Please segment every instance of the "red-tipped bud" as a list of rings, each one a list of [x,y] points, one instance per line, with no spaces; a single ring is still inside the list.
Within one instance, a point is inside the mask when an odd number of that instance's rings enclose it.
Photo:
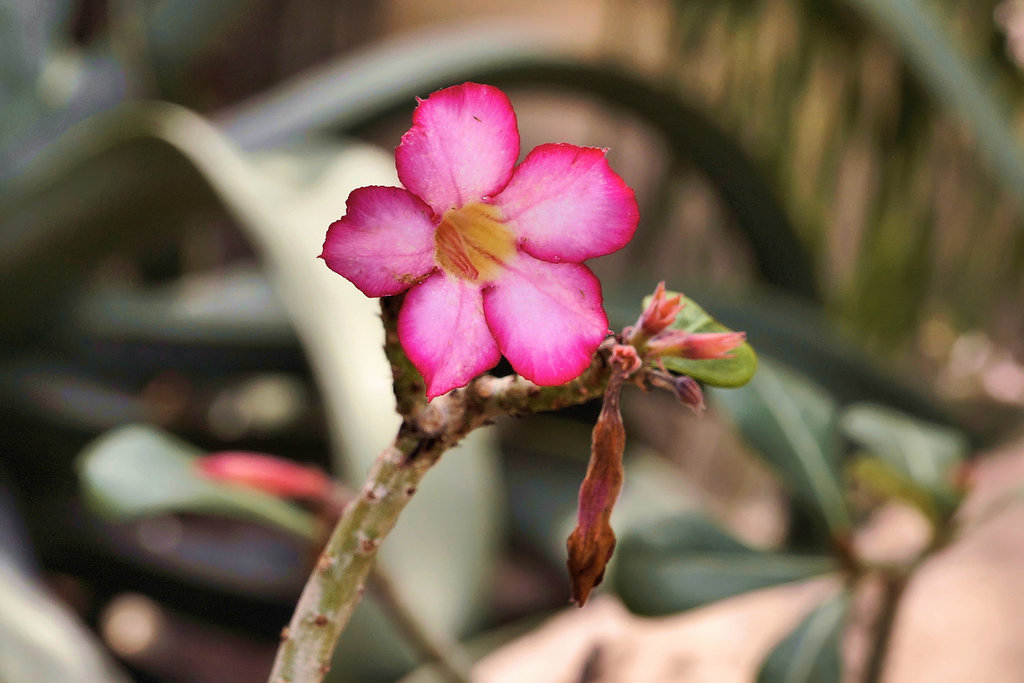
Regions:
[[[685,304],[681,303],[682,299],[681,294],[670,297],[666,296],[665,284],[663,280],[657,286],[650,302],[638,319],[636,325],[625,330],[627,341],[634,346],[640,346],[647,340],[661,332],[673,323]]]
[[[248,452],[221,452],[198,458],[196,465],[201,474],[210,479],[244,485],[279,497],[312,500],[322,500],[330,497],[333,488],[331,480],[320,469],[302,465],[270,455]]]
[[[651,355],[657,357],[671,356],[692,359],[718,359],[730,357],[730,352],[742,344],[746,338],[744,332],[710,333],[689,333],[682,330],[666,330],[647,342],[647,352]]]

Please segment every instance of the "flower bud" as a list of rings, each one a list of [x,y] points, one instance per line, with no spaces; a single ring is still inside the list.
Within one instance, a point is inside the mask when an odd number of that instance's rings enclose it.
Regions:
[[[619,405],[621,389],[628,371],[618,367],[613,372],[606,389],[602,408],[592,433],[591,456],[586,475],[579,491],[577,525],[567,541],[568,558],[567,563],[571,581],[573,601],[582,608],[592,591],[602,581],[616,544],[616,538],[610,523],[611,514],[622,487],[624,474],[622,461],[626,437]]]
[[[656,357],[668,356],[692,359],[720,359],[730,357],[730,352],[745,342],[745,332],[705,333],[690,333],[683,330],[665,330],[648,341],[646,349],[649,354]]]
[[[649,339],[661,332],[674,322],[677,316],[684,306],[681,302],[682,298],[680,294],[670,297],[666,296],[665,284],[663,280],[657,286],[650,302],[638,319],[635,326],[628,328],[624,331],[627,343],[639,348]]]
[[[331,480],[321,470],[269,455],[249,452],[221,452],[199,458],[196,464],[200,473],[209,479],[239,484],[283,498],[318,500],[326,499],[331,495],[332,487]]]
[[[647,374],[647,381],[654,386],[672,391],[679,401],[692,409],[695,413],[699,414],[705,409],[705,404],[703,392],[699,383],[691,377],[683,375],[673,375],[667,372],[653,371]]]

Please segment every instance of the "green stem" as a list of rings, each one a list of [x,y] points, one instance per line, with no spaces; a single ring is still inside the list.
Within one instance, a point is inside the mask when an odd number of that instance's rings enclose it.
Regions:
[[[385,351],[392,368],[397,407],[404,420],[393,443],[377,457],[363,486],[346,507],[319,558],[299,600],[289,626],[285,629],[270,678],[271,683],[308,683],[324,680],[338,639],[360,599],[380,545],[415,492],[424,476],[443,454],[474,429],[489,423],[498,415],[537,412],[579,404],[602,395],[609,376],[607,357],[613,342],[609,339],[599,348],[589,369],[569,384],[543,388],[517,376],[498,378],[485,375],[473,381],[469,386],[426,403],[423,382],[402,351],[395,332],[399,300],[382,299],[382,315],[386,332]]]
[[[373,564],[368,575],[368,585],[373,596],[383,609],[387,617],[407,642],[425,662],[433,662],[441,675],[454,683],[468,683],[472,660],[457,642],[452,642],[436,632],[411,609],[388,571],[381,564]],[[322,499],[311,501],[317,508],[323,532],[335,526],[343,513],[346,503],[355,496],[345,485],[337,481],[334,486]],[[318,545],[323,543],[322,533],[315,538]]]
[[[276,682],[321,681],[326,674],[337,639],[360,599],[380,542],[393,527],[400,512],[411,498],[420,480],[441,453],[440,443],[414,459],[410,457],[419,444],[413,439],[399,438],[377,458],[365,484],[356,498],[349,504],[327,542],[301,595],[291,622],[284,632],[270,680]]]

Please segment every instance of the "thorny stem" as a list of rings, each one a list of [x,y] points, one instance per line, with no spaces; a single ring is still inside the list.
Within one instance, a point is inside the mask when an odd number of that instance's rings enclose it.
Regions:
[[[489,423],[498,415],[540,412],[579,404],[602,395],[610,374],[607,358],[613,342],[610,338],[599,348],[589,368],[574,381],[555,387],[540,387],[518,376],[498,378],[486,375],[474,380],[469,386],[426,403],[423,381],[398,344],[396,324],[400,300],[384,297],[381,308],[385,329],[385,352],[391,366],[398,411],[404,420],[392,444],[377,457],[361,489],[346,507],[308,579],[288,627],[282,633],[282,641],[269,679],[271,683],[305,683],[324,680],[335,645],[360,599],[380,545],[415,492],[423,477],[442,455],[475,428]]]
[[[458,643],[451,642],[433,631],[410,608],[389,572],[379,564],[374,564],[370,570],[367,584],[374,598],[384,610],[391,622],[411,647],[427,662],[433,662],[443,676],[454,683],[468,683],[471,661]],[[311,501],[318,506],[324,532],[335,526],[344,510],[346,502],[353,498],[353,493],[337,481],[331,493],[321,501]]]

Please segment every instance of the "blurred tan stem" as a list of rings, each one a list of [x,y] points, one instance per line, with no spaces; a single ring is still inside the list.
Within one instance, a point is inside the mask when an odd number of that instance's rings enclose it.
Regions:
[[[388,573],[381,570],[380,566],[374,566],[369,576],[369,586],[373,595],[384,609],[392,622],[411,646],[429,662],[433,662],[438,670],[445,678],[453,683],[467,683],[471,680],[470,675],[472,660],[459,644],[450,641],[439,634],[430,630],[410,609]]]
[[[886,578],[880,611],[873,632],[872,642],[867,661],[864,678],[865,683],[879,683],[882,679],[886,660],[900,600],[907,583],[909,576],[892,576]]]

